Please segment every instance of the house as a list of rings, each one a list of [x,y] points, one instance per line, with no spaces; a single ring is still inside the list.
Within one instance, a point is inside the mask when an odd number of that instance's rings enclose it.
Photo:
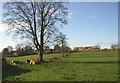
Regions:
[[[100,50],[100,46],[86,46],[84,47],[73,47],[75,48],[72,50],[77,51],[90,50]]]

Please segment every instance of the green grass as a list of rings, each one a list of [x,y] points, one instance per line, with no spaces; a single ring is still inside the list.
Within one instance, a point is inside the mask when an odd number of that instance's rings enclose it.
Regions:
[[[39,65],[33,65],[25,64],[25,63],[18,66],[10,66],[4,69],[3,74],[3,80],[11,80],[11,81],[15,80],[32,81],[117,81],[118,79],[118,52],[116,51],[97,51],[93,52],[86,52],[72,53],[68,56],[65,58],[61,58],[63,57],[59,54],[46,54],[44,55],[44,59],[49,59],[50,57],[54,57],[54,56],[59,58],[57,61],[48,63],[44,63]],[[36,55],[32,55],[30,56],[12,57],[8,57],[6,58],[9,64],[12,60],[18,60],[24,62],[27,60],[25,59],[36,59],[39,57]]]

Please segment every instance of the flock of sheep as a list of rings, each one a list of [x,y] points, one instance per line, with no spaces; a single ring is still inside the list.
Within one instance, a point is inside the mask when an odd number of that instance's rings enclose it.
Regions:
[[[41,63],[37,60],[36,62],[34,59],[27,59],[25,63],[27,64],[34,65],[39,64]],[[45,61],[42,62],[52,62],[56,60],[57,59],[59,59],[55,57],[51,57],[51,58]],[[11,61],[11,63],[15,65],[19,64],[23,64],[23,62],[19,61]]]

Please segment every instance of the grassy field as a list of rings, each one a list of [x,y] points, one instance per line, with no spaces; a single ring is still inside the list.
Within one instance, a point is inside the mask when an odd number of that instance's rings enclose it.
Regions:
[[[45,63],[38,65],[31,65],[23,63],[23,64],[15,66],[10,66],[7,68],[3,69],[3,80],[8,80],[13,81],[17,80],[30,81],[117,81],[118,79],[118,52],[116,51],[98,51],[94,52],[84,52],[72,53],[68,56],[65,58],[61,58],[63,57],[59,54],[45,54],[44,57],[45,60],[50,58],[51,57],[58,57],[59,59],[54,62]],[[9,64],[12,60],[16,60],[24,62],[27,60],[25,59],[36,59],[39,57],[36,55],[32,55],[30,56],[12,57],[8,57],[6,58]]]

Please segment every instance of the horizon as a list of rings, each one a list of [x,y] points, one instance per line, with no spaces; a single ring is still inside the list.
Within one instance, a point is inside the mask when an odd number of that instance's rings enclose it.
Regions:
[[[74,47],[89,46],[93,46],[99,44],[101,48],[111,48],[109,47],[113,44],[117,44],[118,42],[118,2],[69,2],[67,6],[68,6],[69,11],[68,16],[68,25],[66,25],[62,28],[59,29],[62,31],[66,36],[67,34],[68,42],[69,47],[73,49]],[[0,53],[5,47],[10,46],[11,46],[14,48],[17,43],[21,43],[21,39],[13,40],[12,36],[10,36],[6,35],[5,31],[6,30],[2,28],[4,27],[5,29],[6,25],[1,22],[3,18],[2,15],[2,3],[0,2],[0,37],[0,43],[1,41],[0,49]]]

